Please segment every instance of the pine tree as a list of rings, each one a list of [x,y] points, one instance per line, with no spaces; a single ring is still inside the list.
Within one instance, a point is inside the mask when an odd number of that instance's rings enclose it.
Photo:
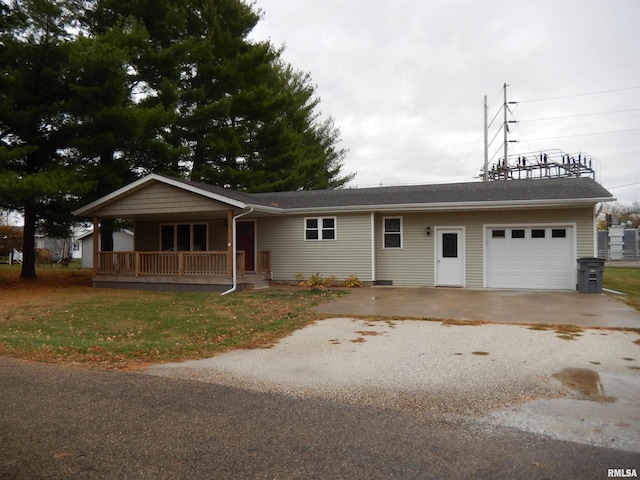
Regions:
[[[66,155],[69,116],[65,106],[71,94],[68,83],[71,30],[78,5],[66,0],[24,0],[2,5],[3,11],[0,41],[0,206],[21,212],[24,217],[24,233],[22,278],[35,278],[35,230],[39,221],[46,220],[49,227],[58,228],[70,221],[72,204],[89,188],[82,171]]]
[[[192,179],[249,191],[290,190],[316,188],[336,188],[344,185],[351,177],[340,177],[346,151],[338,148],[339,134],[331,119],[322,121],[316,111],[319,102],[309,75],[295,70],[281,60],[281,52],[268,42],[252,42],[247,37],[261,17],[250,5],[238,0],[197,1],[189,0],[151,2],[147,0],[100,0],[92,18],[104,29],[111,28],[124,18],[134,19],[144,26],[149,35],[147,45],[138,56],[134,67],[145,90],[144,104],[162,107],[170,121],[159,132],[165,143],[164,158],[170,159],[174,174],[184,173]]]

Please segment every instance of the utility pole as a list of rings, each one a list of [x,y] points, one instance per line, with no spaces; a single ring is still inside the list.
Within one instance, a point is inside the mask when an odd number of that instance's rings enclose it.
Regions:
[[[510,168],[508,162],[508,143],[517,143],[517,140],[509,140],[509,124],[518,122],[513,120],[508,120],[508,112],[511,113],[509,105],[519,103],[514,101],[511,102],[507,101],[507,89],[508,83],[503,83],[503,95],[504,99],[502,108],[503,112],[503,160],[501,165],[498,159],[497,170],[494,165],[493,171],[489,172],[489,153],[488,130],[490,125],[488,123],[488,110],[487,97],[485,94],[483,99],[484,117],[484,172],[483,177],[484,181],[500,179],[503,174],[505,180],[509,178]],[[495,119],[499,116],[499,108],[491,123],[492,125]],[[500,134],[498,129],[490,143]]]
[[[489,160],[488,153],[488,112],[487,97],[485,94],[484,99],[484,181],[486,182],[488,179],[488,164]]]
[[[507,85],[508,84],[504,83],[503,92],[504,90],[504,103],[503,107],[504,121],[503,129],[504,137],[504,148],[503,167],[506,169],[508,167],[507,161],[508,149],[508,132],[507,109]],[[507,175],[505,170],[505,179],[507,179]]]

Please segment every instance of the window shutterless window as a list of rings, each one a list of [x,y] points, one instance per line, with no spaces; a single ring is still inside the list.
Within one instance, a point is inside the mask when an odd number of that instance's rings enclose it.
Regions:
[[[318,217],[316,218],[305,218],[305,240],[313,240],[317,241],[324,240],[336,240],[336,217]]]
[[[391,217],[389,218],[383,218],[384,225],[383,226],[384,230],[383,235],[383,248],[402,248],[402,217]]]
[[[442,258],[458,258],[458,233],[442,233]]]
[[[161,244],[160,246],[162,251],[207,251],[207,224],[165,224],[161,226],[160,238],[161,236]]]

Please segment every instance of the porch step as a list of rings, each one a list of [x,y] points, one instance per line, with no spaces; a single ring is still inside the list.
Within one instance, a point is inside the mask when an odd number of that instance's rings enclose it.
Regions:
[[[254,290],[267,288],[271,285],[270,284],[269,280],[258,280],[247,283],[243,285],[244,289],[250,290]]]

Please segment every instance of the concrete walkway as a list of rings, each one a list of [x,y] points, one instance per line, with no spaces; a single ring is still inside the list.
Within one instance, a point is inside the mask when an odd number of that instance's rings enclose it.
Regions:
[[[411,288],[371,287],[352,290],[350,294],[334,302],[315,307],[314,311],[339,316],[360,315],[465,320],[477,320],[500,323],[516,323],[533,324],[540,323],[565,324],[586,327],[629,328],[640,328],[640,313],[622,302],[605,294],[584,294],[568,291],[538,291],[436,288]]]

